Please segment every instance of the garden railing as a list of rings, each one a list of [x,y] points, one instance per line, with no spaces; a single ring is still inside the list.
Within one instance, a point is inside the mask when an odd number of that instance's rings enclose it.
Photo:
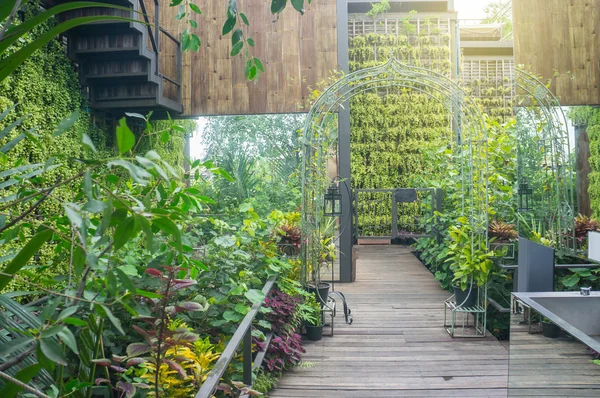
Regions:
[[[213,394],[230,363],[235,356],[236,352],[243,340],[243,383],[248,387],[252,387],[252,382],[253,370],[258,369],[260,366],[268,349],[272,335],[271,333],[267,335],[266,343],[264,351],[260,352],[255,359],[253,367],[252,352],[252,323],[264,301],[261,302],[255,303],[243,319],[230,340],[220,357],[202,385],[195,398],[210,398]],[[273,276],[267,281],[262,290],[266,297],[274,285],[277,276]]]

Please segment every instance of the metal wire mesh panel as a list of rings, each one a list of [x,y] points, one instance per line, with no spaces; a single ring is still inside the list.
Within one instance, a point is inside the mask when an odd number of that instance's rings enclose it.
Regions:
[[[356,190],[355,202],[357,219],[356,220],[357,234],[360,239],[376,237],[381,238],[393,238],[393,200],[395,190],[389,189],[387,190]]]
[[[399,200],[398,195],[396,198],[396,210],[397,214],[396,233],[396,237],[421,237],[428,236],[427,227],[432,221],[433,214],[435,207],[435,190],[428,188],[423,188],[419,189],[408,189],[408,191],[414,191],[414,201],[412,196],[404,200]]]
[[[520,215],[519,220],[520,233],[526,236],[533,235],[553,242],[556,249],[574,253],[577,249],[574,224],[575,202],[574,184],[575,174],[567,128],[567,119],[557,99],[540,80],[531,74],[518,70],[516,76],[516,130],[518,146],[518,174],[519,188],[518,197],[520,201],[518,205]]]

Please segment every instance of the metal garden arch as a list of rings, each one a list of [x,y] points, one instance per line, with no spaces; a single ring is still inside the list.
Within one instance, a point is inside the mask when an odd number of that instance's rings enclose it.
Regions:
[[[577,249],[574,226],[575,206],[575,195],[573,182],[575,173],[567,127],[567,119],[559,101],[543,82],[530,73],[517,69],[515,79],[515,107],[518,150],[518,180],[528,185],[536,202],[536,209],[521,209],[523,213],[532,213],[525,216],[538,223],[539,227],[543,232],[551,234],[555,248],[574,253]]]
[[[485,119],[479,107],[469,95],[455,82],[444,76],[426,69],[404,65],[394,58],[390,58],[385,64],[360,70],[344,76],[325,90],[311,107],[303,129],[302,199],[302,266],[301,279],[305,284],[310,273],[315,283],[321,275],[314,271],[319,269],[321,229],[323,222],[323,197],[330,183],[327,173],[327,161],[334,150],[335,135],[333,133],[337,131],[336,114],[341,107],[348,106],[349,100],[356,95],[368,91],[385,92],[391,90],[402,90],[422,93],[437,101],[447,109],[452,121],[456,144],[453,149],[459,156],[462,173],[462,207],[463,213],[474,228],[472,239],[473,244],[482,239],[487,241],[488,207],[487,186],[488,182],[487,133]],[[342,227],[353,220],[342,219]]]

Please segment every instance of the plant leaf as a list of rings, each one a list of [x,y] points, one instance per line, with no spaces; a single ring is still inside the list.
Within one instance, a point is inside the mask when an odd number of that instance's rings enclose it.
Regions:
[[[45,338],[40,340],[40,348],[42,353],[50,360],[60,365],[65,366],[68,364],[60,346],[53,339],[49,338]]]
[[[286,6],[287,2],[287,0],[272,0],[271,5],[271,10],[272,14],[276,14],[281,13]]]
[[[135,227],[135,219],[132,217],[127,217],[125,220],[120,222],[117,227],[114,234],[114,249],[117,250],[124,246],[132,237],[134,233]]]
[[[3,344],[0,348],[0,357],[5,357],[9,355],[15,351],[25,347],[35,340],[31,337],[26,336],[24,337],[20,337],[10,340],[10,343]]]
[[[164,233],[171,235],[174,239],[177,248],[181,251],[182,249],[182,241],[181,232],[175,223],[173,223],[170,219],[163,217],[157,218],[152,221],[152,225],[157,227]]]
[[[106,316],[120,333],[123,335],[126,335],[122,327],[120,320],[114,316],[114,315],[108,307],[103,305],[95,305],[95,308],[100,311],[98,312],[102,315]]]
[[[128,345],[126,349],[127,355],[129,357],[137,357],[152,351],[152,347],[144,343],[133,343]]]
[[[250,289],[245,293],[245,297],[247,298],[254,304],[263,302],[265,297],[264,293],[262,293],[262,291],[255,289]]]
[[[77,355],[79,355],[79,353],[75,337],[69,328],[65,327],[58,334],[58,336],[62,341],[68,347]]]
[[[236,16],[231,16],[233,17],[229,17],[224,24],[222,30],[222,35],[224,36],[231,32],[235,26],[236,24],[237,19]]]
[[[57,127],[56,131],[53,133],[53,137],[55,137],[59,136],[72,127],[73,127],[79,118],[80,113],[80,109],[78,109],[66,118],[61,121]]]
[[[121,118],[119,124],[116,129],[117,144],[120,154],[122,155],[130,151],[134,147],[135,143],[135,137],[127,125],[126,118]]]
[[[304,5],[304,0],[291,0],[292,5],[302,16],[305,12]]]
[[[51,230],[44,230],[34,235],[30,240],[12,260],[2,271],[4,275],[0,275],[0,291],[4,289],[10,282],[15,274],[19,272],[44,244],[46,242],[52,237],[53,233]]]

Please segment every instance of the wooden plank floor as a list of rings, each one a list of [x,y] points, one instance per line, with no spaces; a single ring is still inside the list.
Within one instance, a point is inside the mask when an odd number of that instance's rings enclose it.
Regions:
[[[336,288],[346,295],[354,320],[353,325],[344,325],[342,315],[338,312],[334,337],[325,337],[319,342],[306,344],[304,359],[310,365],[297,368],[285,374],[270,397],[507,397],[508,369],[508,350],[493,337],[474,340],[450,338],[443,328],[443,302],[449,294],[441,289],[431,274],[410,252],[408,248],[400,246],[360,246],[356,283],[348,284],[336,284]]]
[[[559,338],[548,338],[539,333],[529,334],[527,325],[522,323],[523,315],[511,315],[511,323],[509,397],[560,397],[564,398],[581,397],[600,397],[600,367],[591,361],[592,357],[589,353],[586,346],[563,333]]]

